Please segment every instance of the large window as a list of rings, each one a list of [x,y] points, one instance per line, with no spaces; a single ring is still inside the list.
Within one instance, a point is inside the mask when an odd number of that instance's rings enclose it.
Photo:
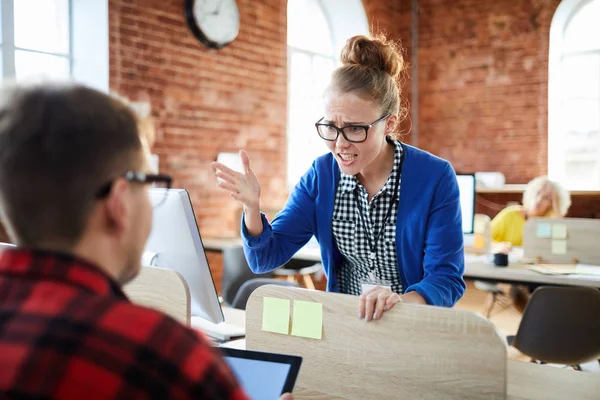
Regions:
[[[361,34],[367,35],[369,30],[364,9],[360,0],[288,0],[288,116],[287,135],[288,143],[287,176],[288,188],[291,189],[308,169],[315,158],[327,152],[327,148],[316,132],[314,124],[323,114],[322,103],[322,95],[329,82],[331,73],[337,64],[340,50],[350,36]]]
[[[71,23],[70,0],[2,0],[2,73],[3,79],[15,79],[19,81],[34,79],[68,79],[71,75],[71,43],[70,39]]]
[[[108,91],[108,0],[0,0],[0,80],[15,80],[20,81],[36,79],[53,80],[71,79],[103,91]]]
[[[561,182],[570,189],[589,190],[600,190],[600,22],[600,0],[564,0],[559,6],[553,19],[551,29],[549,71],[549,140],[548,157],[550,177]]]
[[[331,31],[329,24],[318,0],[288,0],[288,63],[289,85],[288,112],[288,186],[293,186],[310,166],[311,162],[318,156],[325,153],[327,149],[318,136],[314,127],[314,123],[322,113],[322,95],[327,85],[335,64]]]

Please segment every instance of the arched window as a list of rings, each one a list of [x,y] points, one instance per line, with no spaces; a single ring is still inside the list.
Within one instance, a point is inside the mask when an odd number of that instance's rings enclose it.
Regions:
[[[553,18],[550,33],[549,74],[549,103],[548,170],[550,178],[560,181],[569,189],[588,190],[600,190],[600,0],[562,0]]]
[[[288,143],[287,174],[288,188],[292,188],[307,170],[315,158],[327,152],[327,148],[316,132],[314,124],[322,115],[322,94],[329,82],[330,76],[338,61],[339,52],[345,42],[351,35],[368,34],[368,24],[361,0],[288,0],[288,112],[287,135]],[[340,13],[339,9],[344,9],[344,13]]]

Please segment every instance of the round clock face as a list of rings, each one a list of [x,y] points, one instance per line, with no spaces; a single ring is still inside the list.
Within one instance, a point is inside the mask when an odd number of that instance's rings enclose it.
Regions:
[[[192,30],[201,41],[210,47],[218,48],[226,45],[234,40],[237,36],[239,32],[240,20],[239,12],[235,0],[186,0],[186,13],[189,25]]]

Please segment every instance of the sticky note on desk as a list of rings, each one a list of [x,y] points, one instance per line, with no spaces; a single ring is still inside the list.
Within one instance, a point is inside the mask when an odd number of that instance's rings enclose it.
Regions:
[[[552,228],[551,224],[547,223],[538,223],[537,226],[537,237],[540,238],[551,238],[552,236]]]
[[[289,335],[290,305],[290,300],[286,299],[279,299],[277,298],[263,297],[263,309],[262,330],[265,331]]]
[[[323,307],[321,303],[310,302],[299,300],[294,300],[294,306],[292,324],[292,335],[297,336],[316,339],[322,339],[322,335]]]
[[[552,240],[552,254],[559,255],[563,255],[567,253],[567,241],[565,240]]]
[[[562,224],[554,224],[552,227],[552,238],[555,239],[566,239],[567,237],[567,229],[566,225]]]

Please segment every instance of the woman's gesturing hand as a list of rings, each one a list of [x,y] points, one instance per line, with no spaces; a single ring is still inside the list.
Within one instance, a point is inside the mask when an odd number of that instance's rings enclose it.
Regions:
[[[244,168],[244,173],[237,172],[220,163],[216,162],[212,163],[215,175],[218,179],[218,186],[230,192],[232,198],[241,202],[247,210],[251,210],[256,211],[260,209],[260,184],[256,176],[250,167],[250,161],[248,155],[244,150],[240,150],[239,154]]]

